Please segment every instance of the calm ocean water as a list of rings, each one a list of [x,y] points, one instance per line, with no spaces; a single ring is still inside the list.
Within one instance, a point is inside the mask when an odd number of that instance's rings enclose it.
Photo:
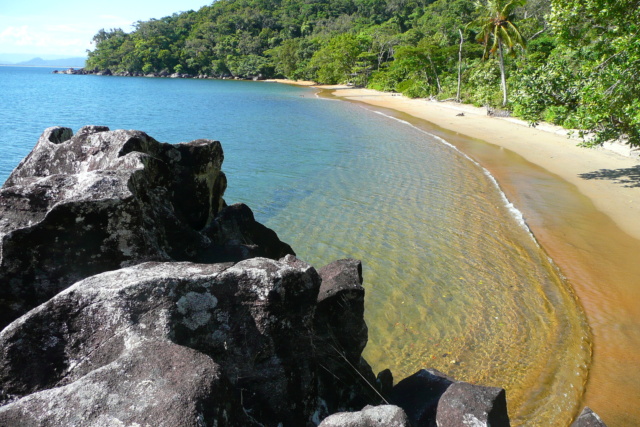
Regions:
[[[389,366],[398,380],[424,367],[435,368],[463,380],[506,388],[510,412],[516,425],[566,425],[580,405],[590,361],[589,333],[584,317],[567,284],[509,207],[494,181],[480,166],[429,133],[354,104],[318,98],[311,89],[274,84],[248,82],[53,75],[50,69],[0,67],[0,177],[2,181],[30,150],[46,127],[60,125],[76,129],[89,124],[144,131],[159,141],[175,143],[199,138],[220,139],[225,153],[224,170],[228,177],[227,203],[246,202],[258,218],[293,246],[300,257],[319,267],[337,258],[350,257],[363,259],[370,340],[364,355],[377,372]]]

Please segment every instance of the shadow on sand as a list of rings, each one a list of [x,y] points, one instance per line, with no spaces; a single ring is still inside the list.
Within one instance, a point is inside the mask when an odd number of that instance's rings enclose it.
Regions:
[[[629,168],[613,169],[603,169],[596,171],[580,174],[579,177],[589,180],[595,179],[602,180],[610,180],[627,187],[640,187],[640,165]]]

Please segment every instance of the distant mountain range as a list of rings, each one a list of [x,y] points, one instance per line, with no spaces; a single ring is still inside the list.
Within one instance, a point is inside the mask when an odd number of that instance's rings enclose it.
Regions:
[[[85,66],[86,58],[82,57],[67,58],[61,59],[44,59],[37,57],[27,61],[19,62],[11,64],[5,64],[5,65],[28,66],[54,67],[67,68],[81,68]]]

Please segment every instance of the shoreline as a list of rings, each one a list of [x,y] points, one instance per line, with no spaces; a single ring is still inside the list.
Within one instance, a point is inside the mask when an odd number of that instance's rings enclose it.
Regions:
[[[609,144],[605,147],[597,148],[577,147],[579,140],[569,137],[567,129],[545,123],[533,128],[523,121],[513,118],[488,117],[485,109],[465,104],[414,99],[410,99],[398,94],[381,92],[369,89],[355,89],[342,86],[313,86],[325,90],[333,90],[332,95],[336,97],[402,112],[457,133],[508,149],[576,186],[578,190],[593,201],[597,208],[607,215],[630,236],[640,239],[640,196],[636,187],[640,187],[640,157],[638,152],[620,144]]]
[[[567,130],[544,123],[534,129],[519,119],[488,117],[484,109],[462,104],[406,98],[402,95],[341,86],[319,86],[304,82],[303,86],[313,86],[333,98],[364,104],[420,127],[446,140],[478,162],[492,174],[507,197],[523,214],[527,225],[543,248],[560,269],[582,306],[593,334],[593,355],[587,387],[581,403],[594,409],[610,427],[627,425],[640,417],[640,395],[637,384],[640,379],[640,358],[637,354],[640,343],[640,270],[636,259],[640,249],[640,189],[640,161],[630,149],[626,156],[614,143],[610,147],[597,149],[578,147],[576,139],[569,139]],[[279,81],[292,84],[297,82]]]

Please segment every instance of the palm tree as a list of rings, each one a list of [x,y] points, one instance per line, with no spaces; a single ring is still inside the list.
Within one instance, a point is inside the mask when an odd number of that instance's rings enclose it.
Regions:
[[[515,8],[526,5],[526,0],[488,0],[484,1],[478,0],[476,3],[476,10],[480,12],[480,16],[467,25],[473,27],[480,28],[477,40],[481,42],[485,45],[484,57],[487,58],[491,54],[499,53],[499,62],[501,74],[501,81],[503,93],[503,105],[506,105],[508,101],[504,60],[504,46],[512,52],[517,45],[526,48],[526,43],[520,32],[512,21]],[[490,45],[490,39],[494,40]]]

